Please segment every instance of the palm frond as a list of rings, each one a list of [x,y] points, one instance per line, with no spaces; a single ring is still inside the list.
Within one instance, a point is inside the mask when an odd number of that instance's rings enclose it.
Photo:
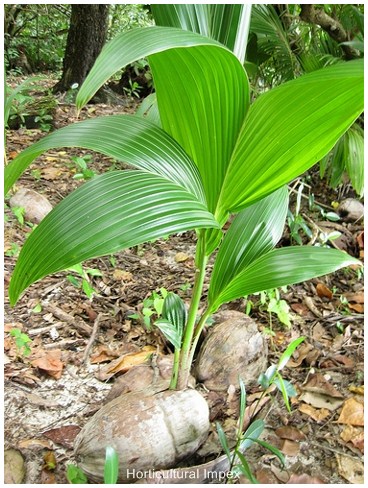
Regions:
[[[253,6],[251,20],[250,31],[256,35],[259,54],[266,55],[273,65],[274,74],[282,81],[290,80],[294,78],[296,58],[290,47],[287,29],[284,26],[272,5],[258,4]]]

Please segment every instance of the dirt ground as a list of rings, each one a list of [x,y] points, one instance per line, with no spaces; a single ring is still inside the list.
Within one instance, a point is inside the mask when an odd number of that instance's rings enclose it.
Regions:
[[[178,293],[189,302],[194,268],[195,235],[189,232],[83,263],[84,269],[98,270],[101,275],[89,275],[90,283],[96,292],[91,300],[77,285],[80,279],[77,274],[65,271],[48,277],[30,287],[12,310],[5,297],[4,343],[5,349],[5,449],[18,451],[24,461],[25,469],[24,482],[31,484],[66,484],[66,465],[73,462],[73,441],[80,429],[103,402],[117,377],[124,375],[133,365],[150,360],[154,351],[167,356],[171,351],[158,330],[147,330],[142,317],[143,301],[162,288]],[[260,303],[260,296],[249,297],[253,305],[250,314],[268,341],[269,364],[276,362],[291,340],[303,335],[306,339],[283,372],[283,377],[293,383],[298,395],[291,400],[292,411],[288,414],[281,395],[274,390],[258,414],[267,424],[262,439],[279,448],[285,454],[286,466],[282,470],[276,456],[255,444],[245,454],[259,482],[264,484],[309,483],[343,484],[363,482],[363,305],[363,280],[358,270],[349,268],[319,279],[288,287],[280,296],[290,305],[290,327],[284,325]],[[17,182],[16,189],[23,187],[34,190],[45,196],[53,206],[83,182],[72,179],[77,170],[70,156],[92,154],[88,167],[96,173],[102,173],[114,164],[117,169],[122,166],[106,157],[82,150],[59,148],[39,157]],[[214,423],[219,422],[230,436],[236,427],[238,398],[238,389],[221,394],[207,391],[199,384],[209,400],[213,425],[207,447],[202,452],[204,462],[221,453]],[[20,223],[10,208],[5,208],[5,293],[15,264],[17,254],[31,228],[30,223]],[[361,234],[364,224],[341,221],[334,224],[344,237],[337,245],[356,257],[362,256]],[[39,130],[22,128],[7,132],[7,153],[9,160],[44,134]],[[332,201],[348,197],[349,187],[334,191],[326,189],[314,171],[309,181],[317,200],[330,207]],[[92,105],[83,111],[82,118],[122,112],[133,113],[137,103],[126,99],[123,106]],[[21,354],[10,331],[16,328],[29,336],[31,353],[28,357]],[[60,102],[54,118],[56,128],[65,125],[73,118],[73,108]],[[8,483],[14,483],[22,469],[9,462],[6,466]],[[222,308],[245,312],[247,301],[243,298]],[[247,393],[249,408],[256,400],[259,389],[255,384]],[[286,230],[283,240],[286,244],[290,238]],[[74,275],[74,284],[67,277]]]

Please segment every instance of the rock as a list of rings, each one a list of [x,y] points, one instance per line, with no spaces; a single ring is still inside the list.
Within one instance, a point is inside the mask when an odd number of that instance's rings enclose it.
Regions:
[[[175,261],[178,263],[184,262],[188,260],[189,256],[186,253],[182,252],[178,252],[175,256]]]
[[[363,218],[364,214],[364,206],[361,202],[357,200],[352,198],[347,199],[342,201],[338,207],[338,212],[341,217],[344,220],[348,222],[355,222]]]
[[[4,484],[22,484],[25,474],[25,465],[24,460],[20,452],[14,449],[7,449],[4,453]]]
[[[262,334],[258,331],[256,323],[246,315],[239,312],[229,311],[220,315],[226,320],[214,326],[203,343],[198,356],[195,369],[195,374],[197,381],[202,382],[211,391],[226,391],[230,385],[238,385],[240,375],[247,388],[256,382],[260,374],[266,370],[267,362],[267,344]]]
[[[53,208],[49,201],[42,195],[32,190],[24,188],[20,188],[9,201],[11,207],[21,207],[25,209],[25,218],[32,222],[39,223]]]

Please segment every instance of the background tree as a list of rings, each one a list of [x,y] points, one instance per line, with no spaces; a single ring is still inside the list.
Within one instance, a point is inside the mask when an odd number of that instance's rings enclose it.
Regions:
[[[340,63],[363,56],[364,48],[363,36],[364,32],[363,5],[340,4],[336,5],[272,5],[258,4],[253,6],[250,30],[251,32],[247,48],[247,56],[246,67],[252,83],[254,97],[266,90],[310,72],[323,68],[331,64]],[[358,195],[362,196],[364,189],[364,162],[362,117],[345,134],[331,153],[320,162],[320,177],[326,176],[331,187],[335,188],[348,176],[352,186]]]
[[[47,70],[54,71],[61,68],[70,18],[70,5],[55,5],[19,4],[13,5],[5,4],[4,9],[4,38],[5,66],[7,73],[23,74],[29,71],[38,72]]]
[[[63,70],[61,79],[54,87],[54,92],[60,92],[67,91],[73,84],[77,83],[81,85],[92,67],[106,40],[108,25],[108,17],[109,5],[79,5],[73,4],[71,10],[70,24],[63,64]]]

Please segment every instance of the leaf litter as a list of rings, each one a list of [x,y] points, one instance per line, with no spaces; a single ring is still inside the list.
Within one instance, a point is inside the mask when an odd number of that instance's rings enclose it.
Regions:
[[[13,468],[15,461],[5,462],[8,477],[32,484],[66,484],[65,465],[74,461],[72,449],[74,438],[86,421],[106,400],[114,384],[124,379],[119,391],[127,391],[139,376],[149,383],[153,377],[149,357],[159,349],[159,362],[170,353],[160,333],[147,331],[143,324],[128,317],[140,311],[143,300],[161,287],[181,293],[184,300],[188,300],[194,271],[194,234],[190,232],[121,252],[117,255],[90,261],[87,266],[101,270],[102,276],[91,279],[97,293],[91,302],[65,278],[67,273],[58,273],[31,287],[15,309],[6,308],[5,347],[7,354],[5,369],[5,419],[6,449],[15,451],[19,468]],[[248,392],[246,423],[255,415],[265,418],[267,423],[264,440],[281,448],[286,456],[286,469],[281,470],[273,456],[255,445],[249,452],[248,459],[260,483],[275,484],[361,483],[363,474],[361,456],[364,448],[362,391],[363,371],[362,318],[364,298],[362,285],[349,270],[288,288],[287,299],[293,313],[292,329],[288,329],[274,321],[274,337],[268,336],[270,348],[269,361],[276,363],[291,340],[302,335],[308,338],[298,349],[284,371],[284,376],[296,387],[297,397],[292,400],[292,413],[288,415],[281,399],[271,392],[272,402],[268,398],[258,403],[259,391],[256,386]],[[86,151],[73,149],[61,150],[39,158],[21,178],[19,185],[43,193],[54,206],[82,182],[73,179],[72,155],[82,156]],[[212,422],[220,421],[229,435],[236,427],[239,392],[236,384],[225,393],[207,392]],[[8,133],[8,148],[10,159],[42,135],[39,131],[19,130]],[[21,246],[29,229],[19,226],[7,209],[8,220],[4,226],[8,252],[13,241]],[[12,327],[17,327],[32,338],[32,354],[28,359],[19,355],[9,332]],[[361,224],[343,223],[346,233],[353,236],[360,256],[364,253]],[[82,360],[97,315],[104,316],[86,364]],[[105,171],[114,162],[94,152],[91,167],[97,174]],[[264,333],[269,326],[269,314],[256,306],[252,313]],[[97,105],[92,112],[84,111],[82,117],[120,112],[121,108]],[[67,105],[58,109],[58,126],[67,125],[71,112]],[[16,257],[6,256],[5,278],[8,283]],[[312,175],[316,194],[326,196],[316,171]],[[244,312],[244,300],[238,300],[227,307]],[[212,446],[206,450],[214,452],[217,439],[214,429],[210,434]],[[36,303],[42,306],[40,313],[31,313]],[[31,174],[34,169],[40,170],[37,178]],[[125,109],[133,114],[135,106]],[[346,249],[354,255],[356,249]]]

